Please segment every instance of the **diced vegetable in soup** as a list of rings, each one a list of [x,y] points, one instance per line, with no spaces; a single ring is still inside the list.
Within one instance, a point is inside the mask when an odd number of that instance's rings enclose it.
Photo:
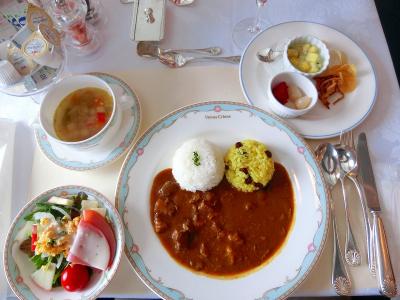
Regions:
[[[99,88],[89,87],[77,90],[66,96],[60,103],[56,110],[54,117],[54,126],[57,137],[63,141],[70,142],[82,141],[91,137],[98,133],[107,123],[111,116],[113,108],[112,96],[106,91]]]

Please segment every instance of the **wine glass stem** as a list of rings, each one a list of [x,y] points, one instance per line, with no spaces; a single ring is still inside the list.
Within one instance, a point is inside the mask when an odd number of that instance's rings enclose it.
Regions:
[[[250,31],[248,32],[254,33],[258,32],[260,29],[260,14],[262,6],[260,5],[259,4],[257,9],[256,16],[257,17],[255,17],[253,26],[250,26],[248,30]]]

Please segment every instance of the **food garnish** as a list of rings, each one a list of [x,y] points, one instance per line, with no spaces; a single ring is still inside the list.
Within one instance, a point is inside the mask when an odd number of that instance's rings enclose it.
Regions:
[[[357,84],[357,71],[355,65],[346,63],[332,66],[322,73],[314,78],[318,92],[319,98],[325,107],[329,109],[331,104],[333,105],[343,99],[345,94],[351,92],[356,88]]]
[[[200,166],[200,157],[197,151],[194,151],[193,153],[193,157],[192,159],[195,166]]]

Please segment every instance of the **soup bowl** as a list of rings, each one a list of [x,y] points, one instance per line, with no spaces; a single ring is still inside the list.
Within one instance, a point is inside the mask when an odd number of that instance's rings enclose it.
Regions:
[[[62,144],[81,149],[89,148],[107,143],[116,133],[121,123],[121,115],[118,101],[111,87],[104,81],[96,76],[88,75],[75,75],[65,78],[51,88],[44,98],[40,106],[39,117],[40,124],[43,129],[50,138]],[[57,136],[54,125],[54,116],[57,109],[63,99],[74,91],[84,88],[91,88],[89,87],[99,88],[106,91],[111,97],[113,106],[110,118],[101,130],[89,138],[83,140],[71,142],[62,140]]]

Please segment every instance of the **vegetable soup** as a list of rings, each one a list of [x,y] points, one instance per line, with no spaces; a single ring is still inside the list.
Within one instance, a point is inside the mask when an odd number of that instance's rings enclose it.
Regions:
[[[106,91],[99,88],[89,87],[76,90],[68,95],[61,101],[54,114],[54,128],[57,136],[60,140],[68,142],[75,142],[87,139],[93,136],[103,129],[109,120],[111,116],[113,108],[113,103],[112,96]]]

